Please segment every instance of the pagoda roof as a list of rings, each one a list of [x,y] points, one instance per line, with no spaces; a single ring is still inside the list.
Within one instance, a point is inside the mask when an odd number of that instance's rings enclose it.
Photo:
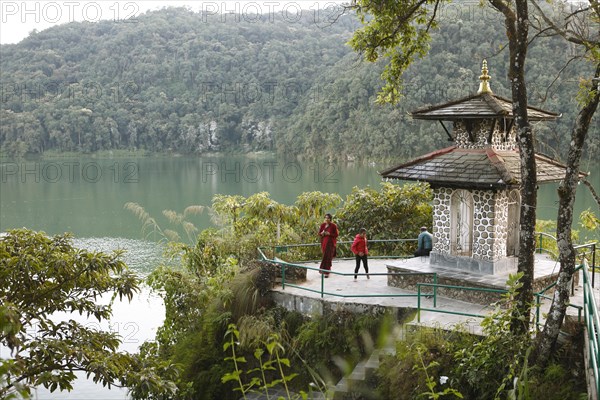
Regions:
[[[427,182],[433,187],[449,187],[467,189],[477,189],[500,190],[519,186],[521,180],[520,157],[518,151],[499,151],[491,148],[479,149],[468,149],[452,146],[419,157],[410,161],[385,170],[379,173],[383,178]],[[537,177],[538,183],[554,182],[562,180],[565,175],[566,166],[544,155],[536,154]],[[586,177],[586,173],[580,173],[580,177]]]
[[[479,89],[476,94],[446,103],[427,107],[416,110],[410,113],[414,119],[435,120],[448,120],[471,119],[494,118],[504,118],[513,119],[513,102],[508,99],[495,95],[492,90],[490,84],[491,77],[488,73],[487,61],[483,59],[482,66],[482,73],[479,77],[480,81]],[[560,117],[560,115],[534,107],[527,107],[528,115],[528,119],[532,121],[554,120]]]
[[[427,107],[416,110],[410,113],[413,118],[427,120],[445,120],[493,118],[513,118],[512,101],[489,92],[479,93],[446,103]],[[554,120],[560,117],[560,115],[534,107],[528,107],[528,118],[533,121]]]

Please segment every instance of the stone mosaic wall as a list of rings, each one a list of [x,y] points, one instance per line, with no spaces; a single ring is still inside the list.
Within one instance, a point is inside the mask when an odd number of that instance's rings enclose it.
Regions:
[[[433,189],[433,225],[432,229],[433,241],[433,251],[444,254],[450,254],[450,202],[451,196],[454,190],[445,188]]]
[[[285,273],[285,278],[286,282],[293,283],[301,283],[306,281],[307,270],[305,268],[293,267],[287,266]],[[263,267],[267,271],[273,286],[278,285],[282,283],[282,277],[281,264],[271,263],[267,261],[262,261]]]
[[[417,292],[417,283],[433,283],[433,279],[430,275],[418,274],[414,274],[412,269],[387,265],[387,272],[393,275],[388,275],[388,286],[401,288]],[[496,292],[485,291],[475,291],[462,289],[444,288],[437,288],[437,295],[461,300],[473,303],[487,305],[500,300],[501,294]],[[488,282],[486,283],[471,279],[467,276],[461,278],[456,274],[450,274],[446,271],[438,271],[438,284],[445,285],[502,290],[508,289],[505,284],[499,285]],[[533,291],[538,292],[547,287],[558,279],[558,273],[548,275],[534,279],[533,286]],[[432,287],[421,286],[421,295],[432,294]],[[575,286],[579,284],[579,274],[574,274]],[[552,296],[554,289],[551,289],[545,293],[548,296]]]
[[[502,258],[506,255],[506,251],[508,204],[507,192],[473,191],[474,204],[473,233],[473,257],[483,260],[492,261]]]
[[[508,193],[504,191],[495,193],[494,192],[478,190],[472,192],[473,196],[473,257],[481,260],[492,261],[505,257],[508,232]],[[451,198],[454,190],[447,188],[438,188],[433,190],[433,226],[432,233],[434,238],[433,251],[438,253],[451,255],[450,239],[451,235]]]
[[[476,120],[472,121],[472,134],[475,141],[471,141],[466,126],[465,120],[459,120],[454,122],[453,129],[453,133],[455,137],[455,143],[457,147],[469,149],[481,149],[489,147],[502,151],[511,150],[515,150],[517,146],[516,139],[516,128],[513,126],[506,137],[504,133],[507,128],[502,120],[494,126],[491,143],[488,143],[489,133],[494,119],[488,119],[486,120]]]
[[[503,125],[503,121],[497,124],[492,137],[492,148],[502,151],[512,151],[517,149],[516,132],[516,126],[513,126],[506,136],[506,138],[504,137],[504,133],[507,127],[498,125]]]
[[[487,305],[497,302],[501,299],[501,293],[494,292],[444,288],[437,288],[437,296],[442,296],[478,304]],[[388,286],[401,288],[417,292],[417,283],[433,283],[433,279],[431,275],[415,274],[410,274],[408,271],[401,268],[387,265],[387,272],[394,275],[388,275]],[[474,281],[466,281],[463,279],[454,278],[438,273],[438,284],[442,285],[461,286],[490,289],[506,289],[503,287],[494,287]],[[430,287],[421,286],[421,295],[432,295],[434,290]]]

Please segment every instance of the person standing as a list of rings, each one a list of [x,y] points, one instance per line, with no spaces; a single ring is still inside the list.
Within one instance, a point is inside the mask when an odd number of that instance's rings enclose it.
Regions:
[[[365,228],[361,228],[355,238],[351,246],[351,251],[355,254],[356,262],[354,280],[358,279],[356,274],[357,274],[360,268],[361,260],[368,280],[370,279],[369,275],[367,256],[368,255],[367,238],[367,233]]]
[[[424,226],[420,228],[421,232],[418,237],[418,247],[414,255],[415,257],[420,256],[429,256],[432,249],[432,242],[433,242],[431,233],[427,232],[427,227]]]
[[[337,242],[338,232],[336,224],[332,222],[332,215],[328,213],[325,216],[325,220],[320,226],[319,231],[319,235],[321,238],[321,247],[323,255],[320,266],[320,273],[326,275],[323,277],[328,278],[332,265],[332,261],[335,256]]]

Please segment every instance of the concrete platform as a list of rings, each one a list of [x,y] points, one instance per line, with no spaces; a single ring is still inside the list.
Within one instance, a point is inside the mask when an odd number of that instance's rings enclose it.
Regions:
[[[417,306],[417,297],[415,291],[388,286],[387,282],[388,278],[387,265],[395,260],[387,259],[369,259],[369,280],[364,272],[358,274],[358,278],[354,281],[354,274],[355,260],[351,260],[335,260],[329,278],[322,278],[318,271],[308,269],[306,281],[300,284],[286,285],[285,289],[280,286],[273,288],[273,294],[276,302],[290,310],[294,310],[307,314],[322,314],[329,310],[345,310],[362,313],[367,312],[377,313],[392,310],[396,312],[399,320],[414,320]],[[465,323],[473,333],[480,333],[479,323],[481,319],[448,314],[423,311],[421,315],[421,324],[429,323],[448,328],[458,323]],[[437,300],[437,307],[454,312],[484,315],[491,310],[490,305],[476,305],[468,302],[451,299],[439,296]],[[421,298],[421,308],[433,308],[433,299]],[[311,267],[318,268],[318,263],[306,264]]]
[[[377,369],[380,352],[395,352],[394,339],[402,339],[407,332],[423,326],[450,330],[460,325],[462,330],[477,335],[483,335],[481,324],[483,318],[463,314],[483,316],[492,311],[494,307],[491,303],[481,304],[444,296],[442,292],[438,292],[436,308],[432,298],[421,298],[421,309],[426,308],[416,317],[417,299],[415,291],[388,285],[388,267],[411,268],[415,271],[432,271],[426,258],[413,258],[408,260],[369,259],[369,280],[363,271],[354,281],[355,260],[335,260],[329,278],[323,278],[317,270],[307,270],[306,281],[283,287],[280,285],[273,289],[273,295],[276,301],[287,308],[309,314],[322,314],[330,310],[345,310],[362,313],[367,312],[375,313],[393,310],[397,313],[397,319],[403,323],[396,326],[387,346],[381,349],[374,349],[368,360],[364,360],[357,365],[352,372],[331,388],[334,400],[344,400],[356,398],[356,392],[363,393],[364,387],[370,373]],[[452,270],[444,271],[434,268],[443,279],[460,279],[466,287],[472,284],[505,289],[508,275],[498,276],[475,274],[465,275],[459,271]],[[537,280],[555,276],[559,269],[559,264],[544,257],[536,257],[535,276]],[[570,303],[583,306],[583,279],[576,279]],[[596,274],[594,296],[597,305],[600,304],[600,274]],[[543,316],[549,311],[551,300],[542,300],[540,324],[544,322]],[[577,317],[578,311],[574,308],[568,307],[568,314]],[[308,267],[319,268],[317,263],[308,263]]]
[[[432,270],[424,257],[404,260],[392,259],[369,259],[370,280],[361,268],[358,279],[354,280],[355,259],[334,260],[330,278],[324,278],[315,270],[308,270],[305,282],[285,286],[277,285],[273,290],[273,296],[277,302],[288,309],[308,314],[322,314],[329,310],[346,310],[356,312],[383,312],[390,309],[396,312],[400,321],[409,320],[411,324],[415,324],[448,328],[460,323],[469,331],[475,334],[481,334],[480,322],[483,318],[422,310],[419,323],[414,313],[417,307],[416,291],[405,288],[388,286],[388,266],[411,267],[420,271]],[[421,307],[431,310],[439,309],[447,312],[478,315],[485,315],[493,310],[491,303],[481,304],[449,297],[439,290],[435,309],[432,298],[421,298]],[[536,261],[535,273],[537,279],[553,276],[559,271],[559,264],[544,257],[538,257]],[[507,276],[496,276],[476,274],[469,277],[471,282],[495,288],[505,288]],[[571,299],[572,304],[581,305],[583,301],[583,290],[580,284],[576,282],[574,294]],[[600,297],[600,276],[596,276],[595,297],[598,305]],[[544,300],[541,307],[541,316],[549,310],[550,300]],[[464,278],[464,271],[443,271],[449,275]],[[308,267],[318,268],[318,263],[305,263]],[[571,308],[568,314],[577,315],[577,310]],[[463,286],[472,286],[465,278]]]
[[[389,276],[387,285],[417,291],[417,283],[433,283],[433,273],[437,274],[437,283],[442,285],[461,286],[495,290],[507,290],[506,283],[509,277],[509,272],[492,275],[437,265],[431,265],[428,257],[417,257],[393,261],[385,265],[391,274],[398,274]],[[538,255],[534,269],[534,279],[533,288],[534,292],[540,292],[557,280],[560,265],[544,255]],[[502,294],[486,291],[461,290],[446,288],[439,288],[437,293],[445,296],[474,303],[489,304],[499,300]]]

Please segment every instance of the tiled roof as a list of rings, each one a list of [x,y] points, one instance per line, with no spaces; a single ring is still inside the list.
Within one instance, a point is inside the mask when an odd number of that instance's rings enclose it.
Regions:
[[[435,187],[452,187],[470,189],[501,189],[518,186],[520,182],[520,159],[518,151],[497,151],[490,148],[482,149],[466,149],[453,146],[430,153],[379,173],[385,178],[428,182]],[[545,156],[536,154],[537,178],[539,183],[559,181],[564,178],[565,166]]]
[[[412,117],[416,119],[435,120],[453,120],[461,118],[482,118],[503,117],[512,118],[512,101],[489,93],[481,93],[447,103],[424,108],[411,112]],[[528,107],[528,118],[533,121],[546,120],[555,120],[561,116],[538,108],[532,107]]]

